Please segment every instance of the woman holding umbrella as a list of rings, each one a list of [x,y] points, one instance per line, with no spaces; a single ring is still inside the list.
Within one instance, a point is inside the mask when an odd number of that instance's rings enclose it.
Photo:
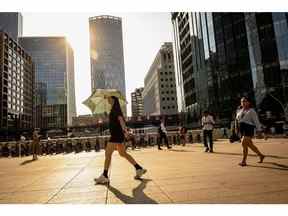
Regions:
[[[104,170],[101,176],[100,177],[95,179],[96,184],[102,184],[109,183],[108,172],[109,167],[111,162],[112,155],[115,148],[117,148],[118,151],[120,155],[121,156],[128,160],[135,168],[136,172],[135,179],[137,179],[141,178],[141,176],[147,172],[147,170],[142,168],[134,159],[131,155],[127,153],[125,148],[124,141],[127,136],[128,138],[128,131],[127,131],[123,115],[118,98],[115,96],[106,96],[108,100],[108,102],[111,106],[112,108],[109,115],[109,126],[111,137],[106,147],[105,152],[105,157]]]

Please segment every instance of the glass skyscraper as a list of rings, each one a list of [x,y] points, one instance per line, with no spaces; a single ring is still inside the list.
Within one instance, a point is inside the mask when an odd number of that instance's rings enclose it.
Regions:
[[[37,126],[43,128],[64,128],[72,124],[72,117],[76,116],[75,92],[74,81],[74,60],[73,51],[65,37],[22,37],[18,39],[22,45],[32,57],[35,64],[36,80],[36,112],[37,110],[36,118]]]
[[[283,119],[285,109],[287,116],[288,106],[287,90],[288,42],[288,13],[200,13],[176,12],[172,14],[172,20],[174,32],[176,69],[178,80],[178,92],[182,106],[182,110],[191,112],[198,116],[205,108],[216,114],[220,119],[230,121],[242,95],[248,96],[253,99],[257,109],[262,117],[268,111],[272,112],[272,116],[276,119]]]
[[[23,18],[21,14],[22,13],[14,12],[0,12],[0,30],[1,30],[7,33],[9,36],[10,37],[17,42],[18,41],[18,37],[22,36],[23,30]]]
[[[95,89],[117,89],[126,97],[125,79],[124,64],[123,49],[122,28],[122,22],[121,18],[112,16],[97,16],[89,18],[90,42],[90,54],[91,76],[91,89],[92,93]]]

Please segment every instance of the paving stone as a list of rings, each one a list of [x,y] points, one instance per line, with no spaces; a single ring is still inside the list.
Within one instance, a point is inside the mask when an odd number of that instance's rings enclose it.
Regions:
[[[104,151],[98,152],[62,154],[39,157],[38,161],[31,161],[31,157],[13,158],[0,158],[0,204],[33,203],[86,204],[158,204],[175,203],[184,204],[203,203],[207,204],[214,203],[252,203],[259,203],[288,204],[288,139],[268,139],[267,141],[259,140],[254,141],[261,151],[267,156],[262,164],[257,163],[258,157],[250,150],[246,167],[237,166],[242,158],[242,148],[240,144],[231,144],[226,140],[215,141],[215,153],[205,153],[202,144],[189,144],[184,147],[173,145],[173,150],[158,151],[156,147],[152,148],[146,148],[135,151],[128,151],[136,160],[140,164],[148,170],[141,181],[134,179],[135,171],[133,166],[116,152],[113,155],[111,170],[109,174],[110,178],[110,186],[96,185],[93,179],[97,177],[103,172],[104,156]]]

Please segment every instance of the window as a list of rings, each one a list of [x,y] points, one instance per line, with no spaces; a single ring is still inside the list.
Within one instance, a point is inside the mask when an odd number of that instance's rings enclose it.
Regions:
[[[167,109],[165,108],[167,107],[163,106],[163,110]]]

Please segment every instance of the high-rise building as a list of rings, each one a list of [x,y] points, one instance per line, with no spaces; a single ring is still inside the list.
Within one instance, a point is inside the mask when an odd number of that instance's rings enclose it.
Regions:
[[[91,76],[91,89],[92,93],[95,89],[117,89],[126,97],[125,79],[124,64],[123,49],[122,28],[122,22],[121,18],[112,16],[97,16],[89,18],[90,42],[90,54]]]
[[[288,40],[287,13],[200,13],[176,12],[172,14],[172,20],[174,32],[175,48],[175,58],[178,82],[178,94],[183,96],[179,103],[183,105],[182,110],[195,113],[199,116],[201,112],[207,109],[213,112],[222,119],[229,121],[239,103],[240,96],[248,96],[253,99],[258,110],[265,112],[268,110],[273,112],[275,116],[283,117],[284,110],[288,103],[287,96],[287,60]]]
[[[131,103],[132,117],[144,116],[144,108],[142,92],[143,92],[144,88],[143,87],[141,88],[136,88],[134,92],[131,93]]]
[[[18,41],[18,37],[22,36],[23,30],[23,18],[21,14],[22,13],[14,12],[0,12],[0,32],[1,30],[7,33],[13,40],[17,42]]]
[[[174,67],[173,54],[173,47],[171,42],[167,42],[162,45],[155,58],[153,63],[150,68],[145,78],[144,83],[143,97],[144,105],[144,115],[165,115],[174,114],[178,112],[177,102],[176,87]]]
[[[24,48],[32,57],[35,64],[36,80],[36,115],[38,119],[36,119],[37,127],[46,128],[63,128],[72,125],[72,117],[76,116],[75,92],[74,81],[74,60],[73,51],[65,37],[20,37],[19,41]]]
[[[34,98],[34,66],[31,58],[22,47],[20,47],[14,39],[8,34],[0,30],[0,128],[7,131],[12,130],[29,129],[33,129],[33,118],[34,106],[33,102]]]

